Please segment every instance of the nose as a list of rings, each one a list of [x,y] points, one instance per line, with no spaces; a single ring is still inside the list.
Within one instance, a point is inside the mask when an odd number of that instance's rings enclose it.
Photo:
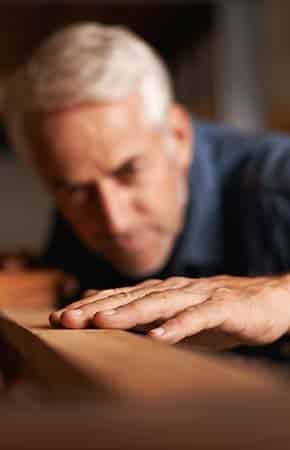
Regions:
[[[134,220],[134,209],[132,205],[131,196],[127,189],[119,185],[112,180],[105,180],[102,185],[95,186],[95,191],[97,199],[98,214],[101,220],[101,222],[108,234],[123,234],[129,232],[132,227]]]

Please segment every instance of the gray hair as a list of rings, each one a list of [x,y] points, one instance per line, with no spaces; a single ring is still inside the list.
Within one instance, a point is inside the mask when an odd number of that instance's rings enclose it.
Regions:
[[[173,95],[169,73],[161,59],[145,42],[127,29],[117,26],[107,26],[95,23],[84,23],[70,26],[57,32],[45,41],[34,53],[31,59],[12,76],[6,82],[3,106],[8,128],[12,134],[19,133],[21,126],[19,122],[23,122],[23,115],[28,112],[39,111],[47,112],[74,106],[86,102],[112,101],[124,98],[135,92],[140,94],[143,100],[145,116],[154,124],[161,124],[165,121],[169,106],[173,99]]]

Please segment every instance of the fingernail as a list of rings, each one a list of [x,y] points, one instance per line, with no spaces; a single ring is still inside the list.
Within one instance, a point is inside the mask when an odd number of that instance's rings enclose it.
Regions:
[[[52,313],[49,317],[49,321],[51,325],[52,326],[56,328],[59,327],[60,324],[58,323],[60,322],[58,317],[57,317],[53,314]]]
[[[112,309],[113,310],[109,310],[101,311],[102,316],[103,315],[111,315],[115,314],[116,310]]]
[[[155,329],[154,329],[150,331],[150,334],[153,334],[155,336],[161,336],[165,335],[166,332],[164,328],[160,327]]]

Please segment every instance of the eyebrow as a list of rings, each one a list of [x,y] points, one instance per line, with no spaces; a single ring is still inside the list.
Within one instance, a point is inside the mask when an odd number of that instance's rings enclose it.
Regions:
[[[82,186],[88,184],[88,181],[76,180],[69,180],[62,177],[51,177],[50,179],[50,183],[56,188],[71,187],[78,186]],[[127,164],[134,163],[140,156],[140,154],[132,156],[131,156],[127,159],[123,161],[116,167],[109,171],[106,172],[108,173],[112,173],[116,172],[121,168],[127,165]]]
[[[66,180],[65,178],[58,178],[54,177],[56,178],[50,178],[50,182],[53,186],[54,188],[71,187],[83,184],[81,181]]]

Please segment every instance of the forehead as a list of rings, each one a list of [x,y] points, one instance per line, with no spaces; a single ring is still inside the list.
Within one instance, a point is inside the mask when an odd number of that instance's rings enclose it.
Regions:
[[[112,165],[117,165],[121,159],[131,156],[131,152],[141,151],[148,146],[156,134],[156,128],[145,119],[141,102],[138,97],[132,96],[125,100],[119,101],[80,105],[66,110],[43,114],[36,116],[28,124],[29,135],[34,145],[34,152],[39,152],[39,145],[42,153],[42,158],[52,159],[62,165],[62,169],[68,171],[77,166],[83,166],[95,163],[105,167],[103,169],[110,169]]]

